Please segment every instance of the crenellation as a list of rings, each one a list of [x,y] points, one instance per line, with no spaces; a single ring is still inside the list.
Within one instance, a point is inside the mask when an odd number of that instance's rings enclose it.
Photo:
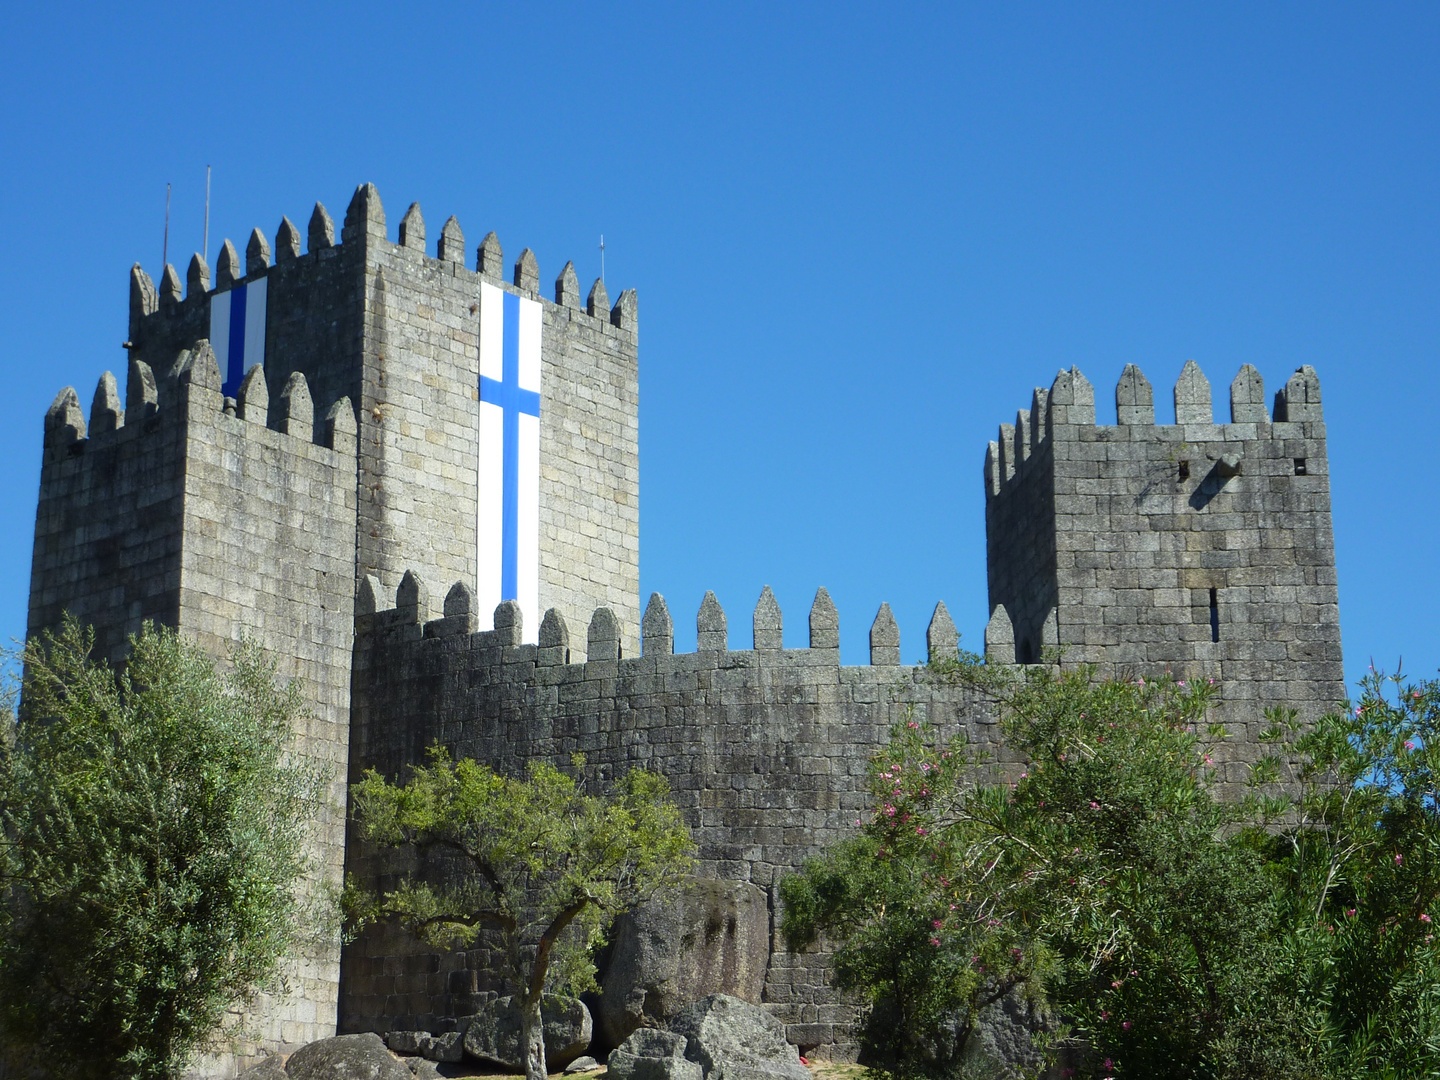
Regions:
[[[186,288],[186,299],[191,300],[202,296],[210,291],[210,271],[208,265],[199,253],[194,253],[187,269]]]
[[[246,374],[240,386],[236,399],[236,415],[245,421],[264,427],[268,425],[269,403],[268,387],[263,365],[257,364],[252,366]]]
[[[316,254],[335,245],[333,220],[322,203],[317,201],[309,221],[307,243],[307,253]]]
[[[216,267],[216,289],[227,289],[232,287],[244,277],[238,252],[230,240],[227,238],[223,240]]]
[[[574,269],[573,261],[567,261],[555,282],[555,303],[562,307],[578,310],[580,306],[578,278]]]
[[[597,278],[592,286],[587,299],[586,310],[588,315],[593,318],[605,319],[609,318],[610,304],[607,291],[602,279]]]
[[[125,411],[121,404],[117,381],[111,371],[105,371],[99,379],[92,402],[89,424],[89,432],[92,436],[104,434],[123,428],[125,420]]]
[[[642,620],[642,656],[668,656],[674,654],[674,643],[673,622],[664,598],[660,593],[655,592],[651,595]]]
[[[753,646],[755,650],[777,651],[783,649],[782,613],[777,600],[770,587],[766,585],[762,589],[753,614]]]
[[[938,601],[927,629],[928,663],[934,664],[944,661],[959,659],[959,633],[943,601]]]
[[[448,262],[463,268],[465,256],[465,241],[463,232],[456,216],[451,215],[444,224],[437,245],[436,258],[443,262]]]
[[[1116,400],[1118,423],[1123,426],[1130,425],[1151,425],[1155,423],[1153,400],[1153,390],[1150,383],[1136,365],[1127,363],[1116,386]]]
[[[513,273],[513,283],[515,288],[525,293],[538,293],[539,287],[539,271],[535,255],[529,248],[525,248],[515,262]]]
[[[131,341],[138,335],[138,329],[142,319],[158,310],[159,298],[152,280],[137,261],[131,268],[130,283],[129,333]]]
[[[713,591],[706,591],[697,614],[697,651],[703,652],[714,651],[725,652],[728,648],[728,634],[726,617]]]
[[[422,253],[426,251],[426,236],[425,225],[419,201],[410,204],[398,227],[398,246]]]
[[[307,381],[303,372],[295,371],[288,378],[280,396],[279,431],[311,442],[314,438],[315,414],[314,407]]]
[[[1174,404],[1177,425],[1214,425],[1210,383],[1194,359],[1186,361],[1174,389]]]
[[[809,649],[814,650],[824,650],[833,653],[833,662],[838,663],[839,637],[838,612],[826,588],[821,586],[817,590],[809,615]]]
[[[377,188],[369,182],[358,185],[347,208],[341,234],[342,243],[364,243],[372,241],[385,242],[387,233],[386,218]]]
[[[173,265],[166,264],[163,271],[159,290],[160,309],[165,310],[181,303],[184,299],[183,288],[178,273]]]
[[[869,632],[870,650],[870,663],[875,666],[892,666],[901,664],[900,649],[900,639],[898,625],[888,604],[882,602]]]
[[[479,274],[490,278],[499,279],[503,277],[503,252],[496,233],[492,230],[485,237],[477,248],[475,270]]]
[[[158,389],[154,375],[150,366],[132,355],[129,361],[127,373],[126,414],[136,423],[147,421],[158,412]]]
[[[282,220],[277,230],[275,242],[275,262],[278,267],[300,258],[301,253],[301,239],[297,228],[288,217],[282,215]]]
[[[260,229],[256,227],[252,231],[246,247],[246,264],[245,277],[251,277],[265,274],[270,266],[270,258],[271,254],[269,245]]]

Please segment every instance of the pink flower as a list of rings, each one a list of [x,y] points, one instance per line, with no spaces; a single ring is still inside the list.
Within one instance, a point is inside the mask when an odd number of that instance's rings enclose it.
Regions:
[[[1420,921],[1428,924],[1432,921],[1430,916],[1425,913],[1421,913],[1419,917]]]
[[[1418,700],[1421,698],[1421,693],[1418,691],[1414,691],[1412,694],[1413,699]]]
[[[1112,984],[1112,989],[1119,989],[1122,984],[1120,980],[1113,980],[1111,986]]]
[[[1130,1030],[1133,1025],[1131,1021],[1123,1021],[1122,1024],[1122,1028],[1127,1031]]]
[[[916,834],[923,837],[927,835],[927,830],[923,827],[917,826],[916,830]]]
[[[1361,717],[1362,713],[1361,707],[1357,706],[1354,713],[1355,717],[1357,718]]]
[[[941,929],[943,925],[943,920],[937,919],[932,921],[932,925],[934,929]]]
[[[1356,913],[1356,909],[1352,907],[1345,912],[1347,918],[1351,918],[1355,917]]]
[[[1100,1014],[1100,1019],[1107,1022],[1110,1017],[1110,1013],[1106,1010],[1102,1010]]]
[[[1113,1069],[1113,1062],[1110,1058],[1106,1058],[1103,1064],[1102,1068],[1106,1071]]]
[[[929,940],[931,945],[937,947],[940,945],[940,940],[936,937],[931,937]]]
[[[1394,857],[1394,863],[1397,867],[1402,865],[1403,859],[1403,855],[1398,853]]]
[[[918,729],[919,724],[912,720],[907,722],[907,727],[911,729]]]
[[[1415,748],[1415,743],[1410,740],[1406,740],[1404,744],[1404,748],[1408,751],[1413,751]]]
[[[1100,810],[1100,805],[1097,801],[1092,800],[1089,805],[1092,810]]]
[[[1180,688],[1185,688],[1186,684],[1185,680],[1181,679],[1183,680],[1178,680],[1177,685]]]

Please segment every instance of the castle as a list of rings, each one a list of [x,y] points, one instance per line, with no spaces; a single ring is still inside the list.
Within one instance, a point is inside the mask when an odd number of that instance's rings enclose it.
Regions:
[[[496,235],[485,236],[467,267],[464,234],[453,216],[430,245],[418,204],[409,207],[392,242],[378,192],[362,184],[348,206],[338,244],[331,217],[316,204],[303,254],[299,229],[283,219],[273,249],[257,228],[242,259],[227,239],[214,277],[197,254],[184,284],[168,265],[159,284],[132,268],[126,394],[107,372],[86,417],[74,389],[63,389],[47,413],[28,620],[31,635],[71,612],[95,626],[101,655],[121,658],[126,637],[148,618],[176,626],[219,656],[244,632],[258,639],[300,685],[313,715],[299,745],[330,770],[331,789],[314,834],[323,883],[386,872],[345,836],[345,784],[371,766],[396,776],[435,742],[506,770],[583,751],[595,781],[643,764],[667,774],[699,845],[702,873],[762,889],[774,914],[779,876],[844,832],[862,806],[866,760],[906,709],[1003,755],[993,718],[976,695],[901,664],[898,628],[886,605],[873,617],[868,667],[839,664],[838,612],[822,588],[808,614],[809,648],[782,647],[782,611],[767,588],[754,608],[751,629],[733,634],[713,593],[698,606],[696,653],[674,654],[672,612],[658,594],[639,607],[638,308],[633,290],[612,303],[599,280],[584,299],[568,262],[544,297],[535,255],[523,250],[508,277]],[[1175,386],[1176,424],[1156,425],[1151,384],[1131,365],[1119,379],[1117,426],[1096,425],[1093,388],[1077,370],[1062,371],[987,447],[984,470],[990,604],[986,661],[1031,664],[1050,646],[1108,672],[1172,672],[1222,683],[1221,717],[1235,734],[1223,779],[1238,783],[1265,706],[1281,700],[1310,715],[1344,698],[1324,428],[1316,373],[1302,366],[1267,406],[1260,374],[1247,364],[1230,386],[1230,423],[1214,423],[1209,382],[1192,361]],[[244,1019],[248,1037],[205,1067],[222,1076],[263,1052],[346,1031],[422,1028],[473,1010],[491,975],[483,950],[435,954],[395,931],[376,930],[345,946],[330,938],[293,961],[289,996],[262,1000]],[[786,954],[774,936],[762,997],[805,1051],[844,1053],[853,1014],[826,982],[823,956]],[[940,603],[926,635],[931,660],[957,653],[956,629]]]

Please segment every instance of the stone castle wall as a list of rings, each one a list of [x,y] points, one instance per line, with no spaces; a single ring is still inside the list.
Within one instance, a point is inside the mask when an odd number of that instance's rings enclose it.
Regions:
[[[822,589],[811,613],[811,649],[780,648],[780,611],[767,589],[755,611],[752,649],[732,648],[721,608],[709,595],[697,620],[701,649],[674,655],[671,621],[662,599],[653,597],[645,619],[643,656],[620,656],[618,624],[609,611],[597,611],[587,634],[589,661],[576,664],[565,622],[551,612],[535,646],[521,646],[515,629],[475,633],[464,589],[452,590],[445,617],[425,622],[416,580],[408,577],[394,609],[367,614],[373,594],[363,587],[358,626],[351,760],[352,782],[368,767],[398,779],[436,743],[512,774],[537,758],[568,768],[572,752],[586,754],[586,779],[601,786],[635,766],[663,772],[699,846],[700,874],[758,885],[771,899],[773,947],[763,997],[799,1046],[845,1054],[855,1011],[828,985],[823,956],[787,954],[773,926],[779,877],[851,831],[866,802],[865,777],[869,756],[886,744],[891,726],[912,714],[1003,758],[995,723],[972,691],[928,680],[925,669],[900,665],[898,631],[886,606],[871,629],[871,666],[840,666],[836,612]],[[434,1029],[440,1018],[473,1013],[479,992],[501,989],[484,949],[446,954],[425,949],[398,931],[375,931],[347,946],[342,972],[341,1030]],[[373,859],[352,842],[350,868],[364,880],[388,888],[397,866]],[[931,657],[957,654],[955,628],[941,605],[930,628]]]
[[[261,372],[238,407],[225,411],[214,354],[204,345],[183,354],[174,380],[158,385],[143,361],[131,360],[125,409],[109,372],[101,379],[87,425],[72,389],[63,390],[47,415],[45,457],[32,577],[31,633],[58,623],[64,609],[97,627],[96,654],[115,661],[124,657],[125,640],[146,618],[177,627],[213,655],[223,657],[242,635],[251,636],[277,662],[280,678],[298,681],[310,713],[297,741],[301,752],[323,765],[330,781],[311,836],[317,871],[312,888],[338,887],[343,877],[346,772],[349,738],[355,532],[355,421],[347,399],[330,409],[317,446],[312,404],[303,377],[293,378],[272,410]],[[262,1049],[292,1046],[334,1033],[340,958],[339,937],[329,932],[286,967],[293,991],[283,998],[264,997],[229,1021],[251,1034],[198,1066],[201,1073],[228,1075]]]

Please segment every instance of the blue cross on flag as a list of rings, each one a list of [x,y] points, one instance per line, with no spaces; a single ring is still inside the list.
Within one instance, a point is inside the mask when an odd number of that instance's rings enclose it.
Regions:
[[[215,294],[211,299],[210,341],[222,375],[222,395],[236,397],[246,371],[255,364],[264,363],[266,321],[267,277],[249,283],[237,285],[228,291]]]
[[[485,282],[480,285],[480,344],[477,533],[477,612],[480,629],[492,628],[493,610],[503,600],[517,600],[522,612],[523,642],[536,643],[539,620],[539,471],[542,307],[537,301],[521,298]]]

